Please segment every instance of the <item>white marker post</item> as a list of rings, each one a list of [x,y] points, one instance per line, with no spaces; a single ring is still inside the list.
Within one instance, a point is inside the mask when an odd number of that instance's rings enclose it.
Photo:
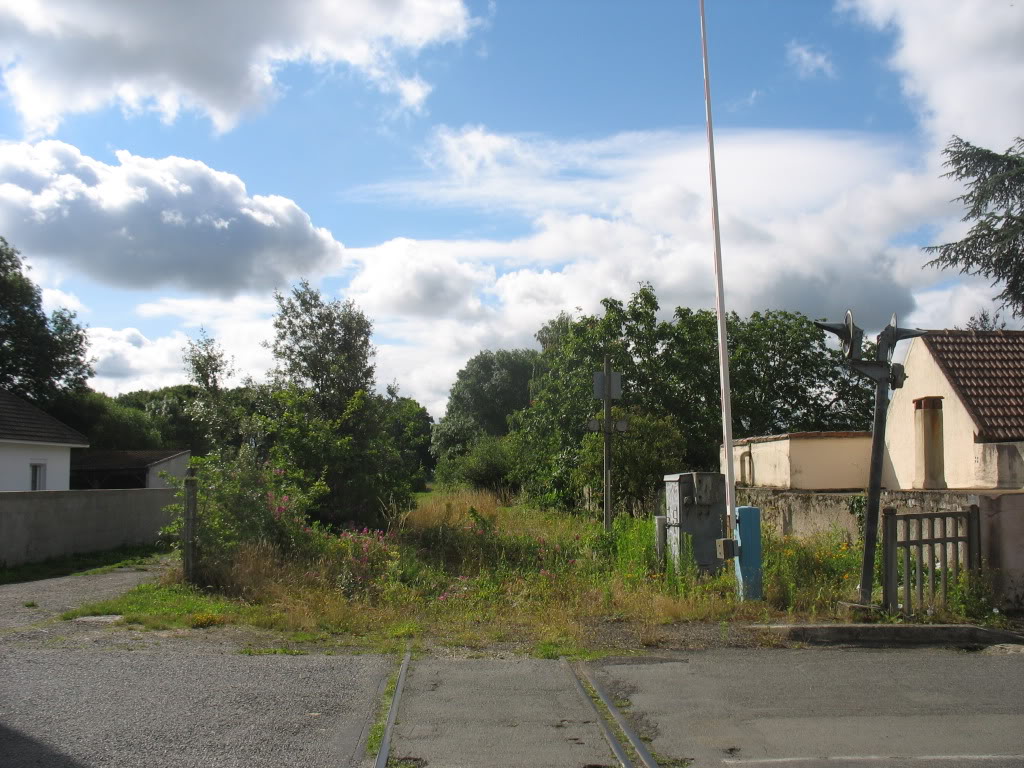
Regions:
[[[709,67],[704,0],[699,0],[700,16],[709,163],[713,231],[714,235],[714,261],[716,280],[716,303],[723,431],[723,441],[725,456],[725,485],[728,534],[737,539],[736,523],[735,480],[732,441],[731,392],[729,373],[728,343],[722,267],[720,227],[718,208],[717,184],[713,129]],[[735,567],[741,598],[743,593],[742,579],[738,558],[734,558]]]

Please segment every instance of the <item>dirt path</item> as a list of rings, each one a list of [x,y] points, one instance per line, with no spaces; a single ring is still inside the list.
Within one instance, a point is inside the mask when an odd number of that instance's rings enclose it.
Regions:
[[[138,584],[158,578],[159,570],[152,568],[148,570],[134,569],[119,569],[108,573],[96,574],[82,574],[0,586],[0,631],[28,626],[56,616],[85,603],[117,597]]]

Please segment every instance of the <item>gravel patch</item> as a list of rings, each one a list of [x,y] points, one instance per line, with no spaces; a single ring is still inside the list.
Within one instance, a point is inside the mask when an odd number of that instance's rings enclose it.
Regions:
[[[96,574],[81,574],[21,583],[0,585],[0,630],[24,627],[49,619],[89,602],[114,598],[143,582],[155,580],[160,570],[119,569],[108,573]]]

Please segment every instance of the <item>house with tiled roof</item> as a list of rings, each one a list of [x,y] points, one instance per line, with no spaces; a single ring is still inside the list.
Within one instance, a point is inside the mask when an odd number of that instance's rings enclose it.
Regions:
[[[71,448],[88,448],[88,438],[42,411],[27,401],[0,389],[0,491],[69,490]]]
[[[904,364],[908,377],[904,387],[895,391],[890,401],[886,432],[886,456],[882,485],[891,489],[1024,489],[1024,331],[937,330],[912,340]]]

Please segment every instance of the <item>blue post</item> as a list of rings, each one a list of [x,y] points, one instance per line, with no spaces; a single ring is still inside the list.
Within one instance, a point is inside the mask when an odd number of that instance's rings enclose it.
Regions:
[[[742,600],[763,600],[762,555],[760,508],[748,506],[737,507],[738,546],[739,550],[736,560],[742,577]]]

